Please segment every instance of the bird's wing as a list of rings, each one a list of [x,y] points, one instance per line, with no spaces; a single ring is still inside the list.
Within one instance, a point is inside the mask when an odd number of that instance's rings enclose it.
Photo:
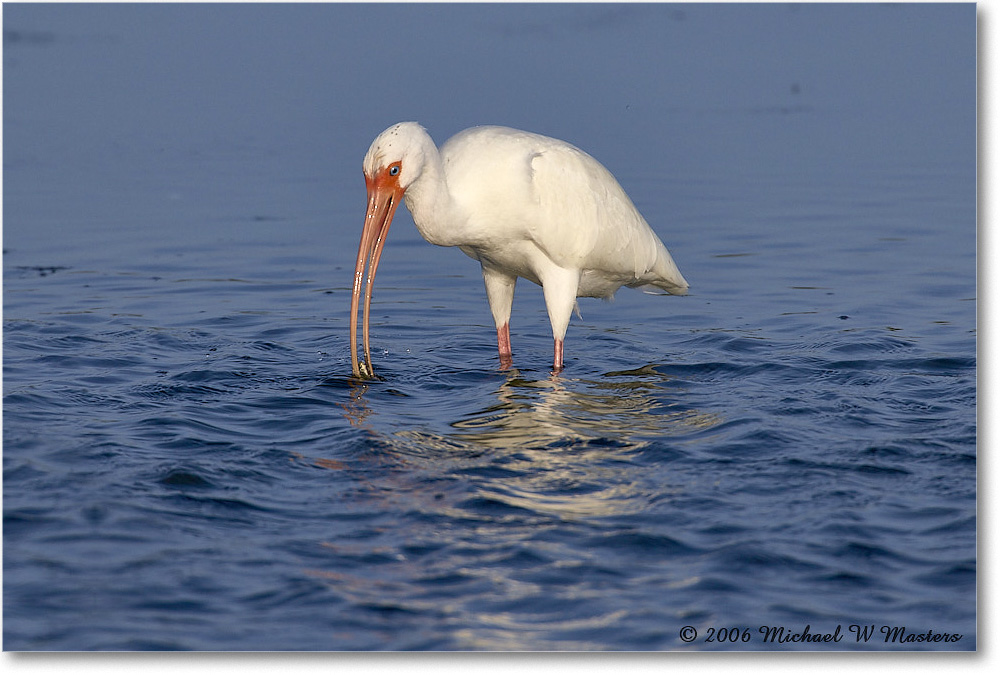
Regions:
[[[535,243],[557,264],[563,267],[605,272],[615,276],[640,278],[655,266],[661,244],[612,174],[588,154],[570,145],[559,143],[535,152],[530,159],[532,188],[537,203],[538,217],[532,220],[529,230]]]

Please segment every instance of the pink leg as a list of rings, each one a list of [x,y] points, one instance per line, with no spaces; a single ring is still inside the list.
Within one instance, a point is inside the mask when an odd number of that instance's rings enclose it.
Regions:
[[[553,368],[556,373],[563,369],[563,351],[564,341],[561,339],[555,339],[554,344],[554,359]]]
[[[498,351],[501,364],[501,369],[509,369],[512,365],[512,352],[510,343],[509,328],[509,321],[497,329]]]

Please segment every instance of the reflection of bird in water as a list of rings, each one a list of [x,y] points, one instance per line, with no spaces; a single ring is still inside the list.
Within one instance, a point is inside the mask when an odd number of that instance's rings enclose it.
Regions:
[[[453,433],[441,435],[415,430],[395,433],[394,442],[424,456],[432,448],[449,455],[485,452],[491,466],[504,468],[503,480],[483,480],[479,490],[480,496],[534,511],[574,515],[607,515],[642,511],[650,494],[661,494],[668,487],[647,485],[649,472],[641,467],[646,460],[637,457],[655,442],[715,426],[723,420],[712,414],[674,406],[669,401],[669,378],[650,367],[607,375],[599,380],[570,380],[554,377],[536,380],[520,379],[515,372],[496,392],[497,403],[452,423]]]
[[[605,515],[639,511],[645,508],[647,495],[662,494],[667,487],[648,484],[652,474],[645,468],[647,461],[662,462],[666,458],[658,449],[652,459],[643,456],[648,449],[672,437],[680,437],[719,425],[723,421],[717,415],[687,408],[671,401],[671,378],[650,365],[636,370],[608,373],[595,380],[556,377],[528,380],[515,370],[495,390],[495,403],[451,421],[444,434],[422,426],[389,431],[372,412],[367,403],[367,384],[351,379],[351,403],[343,407],[350,423],[368,433],[378,449],[369,461],[406,464],[407,471],[383,477],[395,486],[389,490],[378,488],[379,499],[401,499],[420,502],[423,508],[435,510],[446,505],[436,502],[437,481],[445,472],[471,470],[477,478],[479,496],[531,510],[569,515]],[[314,463],[331,469],[330,463],[322,460]],[[427,482],[424,472],[436,477]],[[498,470],[503,477],[490,478]]]
[[[684,295],[689,287],[669,253],[610,172],[588,154],[563,141],[502,127],[475,127],[455,135],[438,150],[427,132],[413,121],[394,125],[375,138],[363,161],[369,201],[356,262],[351,309],[351,352],[354,377],[373,376],[369,344],[369,312],[373,281],[395,210],[404,198],[420,234],[432,244],[457,247],[481,263],[489,303],[496,325],[501,367],[508,368],[512,364],[509,325],[515,282],[519,276],[542,286],[554,338],[554,370],[563,368],[563,340],[578,297],[610,298],[621,286],[648,288],[660,293]],[[365,363],[358,363],[356,318],[365,281],[362,333]]]
[[[454,438],[492,448],[522,449],[590,441],[610,446],[635,447],[652,438],[691,431],[693,427],[713,426],[717,421],[714,416],[683,409],[672,410],[658,399],[657,394],[662,394],[665,377],[649,367],[639,370],[607,374],[605,380],[572,380],[572,388],[556,378],[529,381],[512,376],[498,389],[496,405],[452,424],[459,432]]]
[[[366,419],[371,413],[364,400],[364,395],[368,388],[367,384],[355,382],[349,382],[350,398],[347,403],[338,404],[345,412],[345,416],[351,426],[358,427],[362,426]]]

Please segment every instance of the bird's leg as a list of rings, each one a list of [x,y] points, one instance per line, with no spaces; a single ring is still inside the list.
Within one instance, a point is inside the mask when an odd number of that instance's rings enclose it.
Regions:
[[[554,339],[554,355],[553,368],[554,372],[560,372],[563,368],[563,353],[564,341],[561,339]]]
[[[579,285],[580,271],[553,266],[545,271],[541,278],[547,311],[550,319],[554,341],[554,349],[553,370],[557,372],[563,369],[564,364],[563,353],[563,344],[572,313],[576,305],[576,296]]]
[[[509,369],[512,365],[512,354],[509,331],[509,322],[515,285],[517,277],[484,265],[482,271],[484,279],[489,303],[497,330],[497,340],[501,369]]]
[[[510,342],[509,327],[509,322],[505,322],[502,326],[497,329],[498,351],[502,370],[508,370],[512,365],[512,354]]]

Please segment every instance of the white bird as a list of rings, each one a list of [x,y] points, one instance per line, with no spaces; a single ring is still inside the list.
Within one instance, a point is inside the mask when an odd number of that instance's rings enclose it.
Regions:
[[[509,322],[516,278],[521,277],[542,286],[554,340],[554,371],[563,369],[563,340],[578,297],[610,298],[620,286],[647,287],[683,296],[689,287],[669,253],[610,172],[590,155],[563,141],[505,127],[487,126],[470,128],[452,137],[438,150],[425,129],[413,122],[403,122],[386,129],[373,142],[363,160],[368,202],[356,264],[351,305],[351,356],[354,377],[373,377],[369,343],[369,314],[372,286],[391,220],[400,202],[404,200],[421,235],[432,245],[455,246],[481,263],[488,300],[496,326],[501,367],[512,365]],[[357,349],[357,316],[363,278],[365,283],[363,319],[364,364],[359,364]]]

